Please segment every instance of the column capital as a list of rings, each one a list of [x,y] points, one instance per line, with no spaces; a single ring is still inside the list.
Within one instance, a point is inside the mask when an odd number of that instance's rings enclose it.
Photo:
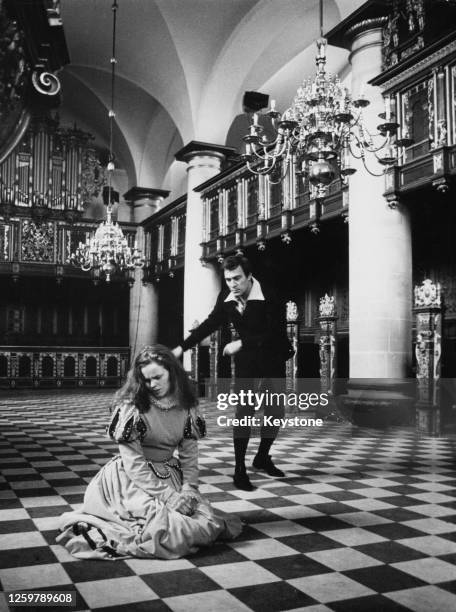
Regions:
[[[202,156],[208,156],[220,159],[220,161],[238,154],[235,149],[231,147],[197,141],[191,141],[175,154],[176,161],[188,162],[194,157],[199,155]]]
[[[326,37],[330,45],[344,48],[350,51],[352,46],[352,41],[360,34],[373,29],[382,28],[386,22],[389,9],[383,0],[369,0],[360,7],[327,33]]]
[[[145,187],[134,186],[127,191],[123,196],[125,200],[133,206],[141,206],[147,203],[145,200],[151,200],[155,202],[162,200],[169,196],[170,192],[169,190],[165,190]]]

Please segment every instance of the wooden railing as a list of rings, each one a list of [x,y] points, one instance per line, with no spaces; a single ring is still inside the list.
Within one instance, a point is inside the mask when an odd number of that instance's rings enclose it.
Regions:
[[[31,346],[0,346],[0,388],[86,387],[119,387],[122,382],[128,368],[130,355],[129,347],[75,347],[67,346],[63,347]]]

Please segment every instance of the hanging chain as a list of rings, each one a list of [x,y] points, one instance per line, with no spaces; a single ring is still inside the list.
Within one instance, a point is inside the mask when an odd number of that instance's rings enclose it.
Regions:
[[[117,13],[118,5],[117,0],[114,0],[112,6],[113,19],[112,40],[112,52],[110,61],[111,67],[111,106],[108,114],[109,118],[109,154],[107,171],[108,169],[108,187],[109,191],[108,208],[110,214],[112,207],[112,174],[114,170],[113,137],[115,112],[115,88],[116,66],[117,62],[116,55],[116,33]]]
[[[320,33],[320,37],[323,38],[323,0],[319,0],[319,13]]]

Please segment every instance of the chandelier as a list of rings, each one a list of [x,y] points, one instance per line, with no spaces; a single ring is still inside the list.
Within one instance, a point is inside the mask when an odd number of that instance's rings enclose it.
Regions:
[[[264,127],[260,125],[258,112],[253,113],[249,133],[243,137],[246,152],[241,155],[251,173],[259,175],[269,175],[270,182],[279,183],[284,177],[292,161],[296,160],[299,174],[310,183],[315,198],[322,198],[326,195],[328,185],[338,177],[344,180],[357,170],[351,166],[350,156],[361,160],[367,171],[374,176],[381,176],[368,168],[366,161],[366,153],[372,153],[382,165],[389,166],[397,162],[397,146],[407,146],[412,143],[396,140],[396,132],[399,124],[392,120],[390,97],[385,99],[385,112],[378,115],[383,122],[377,126],[378,133],[372,135],[364,125],[363,109],[371,103],[362,95],[353,100],[347,88],[343,87],[338,76],[326,72],[326,51],[327,41],[323,36],[323,0],[320,0],[320,37],[317,41],[316,73],[313,79],[307,78],[298,89],[292,104],[283,114],[278,111],[274,99],[265,115],[269,118],[274,136],[269,139],[264,133]]]
[[[80,242],[74,253],[70,254],[70,260],[73,264],[78,266],[84,271],[92,271],[94,278],[97,279],[103,274],[107,283],[111,281],[111,274],[129,272],[129,280],[134,282],[133,272],[135,268],[143,268],[145,263],[144,258],[135,241],[133,249],[128,245],[128,241],[118,223],[113,223],[112,219],[113,199],[112,176],[115,168],[113,150],[113,124],[115,116],[114,107],[116,54],[116,22],[118,5],[117,0],[113,1],[112,8],[113,18],[111,72],[111,107],[108,113],[110,133],[109,146],[109,154],[107,167],[108,183],[108,198],[106,218],[97,229],[93,237],[84,243]]]

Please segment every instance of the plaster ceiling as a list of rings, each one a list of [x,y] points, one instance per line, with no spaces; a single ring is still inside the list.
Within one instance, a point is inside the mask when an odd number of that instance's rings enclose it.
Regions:
[[[184,186],[185,163],[173,161],[175,152],[192,139],[239,147],[246,120],[239,118],[244,90],[259,90],[275,98],[282,109],[289,105],[301,80],[314,72],[314,42],[319,33],[318,0],[118,0],[117,37],[116,124],[114,144],[119,163],[127,172],[129,185],[172,189],[171,199],[180,195]],[[62,113],[86,125],[104,145],[108,137],[107,111],[110,98],[110,65],[112,26],[112,0],[61,0],[62,16],[71,62],[61,73],[64,99]],[[324,30],[331,28],[362,4],[364,0],[324,0]],[[330,47],[327,68],[344,76],[349,72],[347,51]]]

